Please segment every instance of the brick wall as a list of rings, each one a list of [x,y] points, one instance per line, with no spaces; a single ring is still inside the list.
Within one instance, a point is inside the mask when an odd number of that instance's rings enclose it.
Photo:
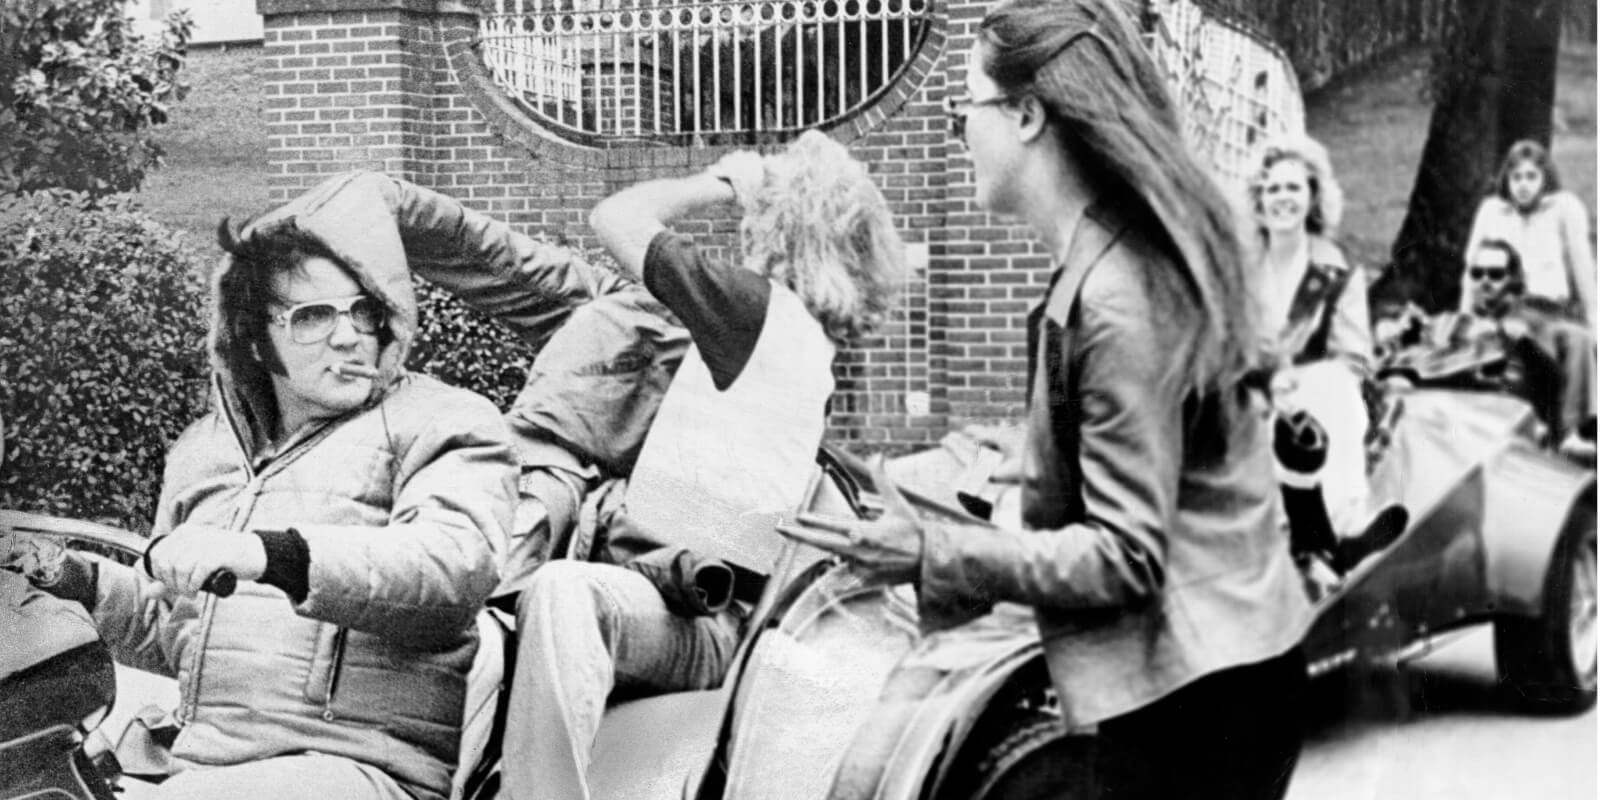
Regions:
[[[357,167],[380,169],[448,194],[529,232],[564,235],[580,246],[593,246],[586,213],[600,198],[640,179],[701,169],[727,151],[726,147],[603,149],[573,145],[530,126],[521,111],[491,86],[472,46],[478,24],[472,7],[421,0],[258,0],[265,18],[266,100],[274,200],[286,200],[330,174]],[[952,52],[962,61],[979,8],[973,5],[949,29],[968,31],[962,41],[946,42],[943,19],[932,31],[900,90],[831,131],[867,163],[895,212],[915,269],[894,319],[880,336],[840,355],[830,428],[834,438],[877,446],[909,447],[937,440],[951,422],[1013,416],[1021,411],[1021,315],[1044,281],[1025,231],[996,223],[971,208],[971,173],[949,135],[942,109]],[[674,227],[726,249],[736,241],[734,217],[692,219]]]
[[[381,169],[450,195],[527,231],[564,235],[581,246],[593,246],[586,213],[600,198],[640,179],[697,170],[717,159],[727,147],[595,148],[572,144],[533,126],[519,108],[493,87],[472,45],[478,28],[475,8],[449,0],[257,0],[266,21],[267,105],[275,199],[286,199],[332,173],[360,166]],[[990,3],[970,0],[935,0],[936,22],[904,79],[878,103],[829,130],[867,163],[892,205],[916,266],[895,320],[880,336],[840,355],[830,429],[835,440],[902,449],[934,441],[948,428],[968,422],[1016,418],[1022,410],[1025,348],[1022,318],[1047,281],[1047,260],[1027,230],[996,220],[975,207],[971,168],[959,144],[949,138],[942,108],[949,87],[961,85],[976,26]],[[735,243],[732,216],[690,220],[676,227],[724,249]],[[1215,4],[1252,7],[1258,15],[1270,13],[1277,0],[1217,0]],[[1340,0],[1319,0],[1318,8],[1336,6]],[[1434,5],[1440,0],[1407,0],[1412,4]]]

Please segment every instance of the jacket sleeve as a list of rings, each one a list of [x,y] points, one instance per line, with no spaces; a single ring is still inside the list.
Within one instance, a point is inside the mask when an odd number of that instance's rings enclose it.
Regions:
[[[408,646],[423,648],[451,643],[469,626],[498,581],[514,505],[516,468],[505,423],[491,403],[479,396],[453,392],[450,409],[438,408],[419,423],[421,430],[399,457],[399,488],[386,526],[316,524],[295,527],[307,544],[309,556],[308,594],[296,609],[303,615],[374,634]]]
[[[194,602],[158,593],[155,582],[138,567],[132,567],[97,557],[96,601],[93,613],[97,627],[117,662],[158,674],[176,678],[180,648],[181,618],[192,616],[198,612]],[[188,480],[188,455],[196,445],[198,428],[217,423],[216,417],[208,415],[190,427],[168,453],[156,515],[151,535],[152,540],[171,532],[187,516],[178,495]]]
[[[1152,301],[1151,292],[1107,273],[1125,271],[1126,265],[1101,265],[1086,278],[1069,354],[1051,354],[1053,358],[1071,357],[1075,385],[1084,522],[1057,529],[1026,531],[935,525],[925,531],[920,593],[923,609],[954,623],[999,600],[1057,609],[1119,608],[1145,602],[1164,589],[1167,531],[1175,516],[1180,473],[1184,459],[1182,364],[1195,326],[1186,324],[1179,305]]]
[[[567,318],[573,307],[632,283],[618,273],[587,263],[568,248],[532,238],[491,217],[463,206],[459,201],[414,184],[377,173],[356,173],[332,191],[347,197],[326,199],[325,206],[334,216],[351,202],[383,202],[393,217],[411,272],[445,289],[475,309],[508,325],[517,334],[537,350]]]
[[[1331,356],[1349,364],[1359,378],[1372,374],[1374,351],[1368,303],[1368,283],[1365,271],[1360,265],[1348,265],[1349,276],[1334,308],[1328,340],[1328,351]]]

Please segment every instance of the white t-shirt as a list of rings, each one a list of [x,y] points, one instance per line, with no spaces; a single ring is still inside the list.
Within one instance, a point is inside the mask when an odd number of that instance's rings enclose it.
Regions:
[[[1572,296],[1571,282],[1576,272],[1571,261],[1576,238],[1583,238],[1585,246],[1588,233],[1587,211],[1580,200],[1570,192],[1560,191],[1543,196],[1533,211],[1527,214],[1520,213],[1512,204],[1497,196],[1487,198],[1478,209],[1465,253],[1469,265],[1478,244],[1485,240],[1496,239],[1508,242],[1520,255],[1528,295],[1566,303]]]
[[[835,386],[831,367],[836,348],[795,292],[740,267],[707,258],[687,238],[663,231],[651,244],[644,263],[645,285],[684,322],[693,342],[663,399],[630,479],[625,502],[626,515],[658,538],[763,574],[770,571],[780,538],[771,529],[778,516],[793,512],[804,499],[824,431],[827,402]]]

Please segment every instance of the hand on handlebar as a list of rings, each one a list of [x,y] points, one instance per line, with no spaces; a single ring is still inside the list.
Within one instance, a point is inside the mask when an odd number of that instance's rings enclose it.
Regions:
[[[184,523],[170,533],[151,542],[146,551],[143,561],[146,571],[168,591],[184,595],[192,595],[204,590],[223,596],[231,593],[231,588],[208,582],[215,575],[227,572],[243,582],[261,579],[266,567],[266,552],[262,541],[254,533],[234,531],[196,523]]]

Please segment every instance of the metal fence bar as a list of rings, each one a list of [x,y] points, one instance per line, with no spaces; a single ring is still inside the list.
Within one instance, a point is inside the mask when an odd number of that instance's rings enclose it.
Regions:
[[[559,126],[597,137],[678,137],[688,135],[792,131],[838,119],[870,100],[907,65],[932,12],[925,0],[613,0],[608,7],[579,7],[542,0],[490,0],[480,22],[483,61],[498,85],[543,118]]]
[[[753,30],[754,64],[753,76],[755,95],[755,103],[753,117],[753,129],[758,132],[763,129],[763,112],[764,106],[762,72],[762,38],[763,30],[760,24],[764,7],[760,2],[754,6]]]

